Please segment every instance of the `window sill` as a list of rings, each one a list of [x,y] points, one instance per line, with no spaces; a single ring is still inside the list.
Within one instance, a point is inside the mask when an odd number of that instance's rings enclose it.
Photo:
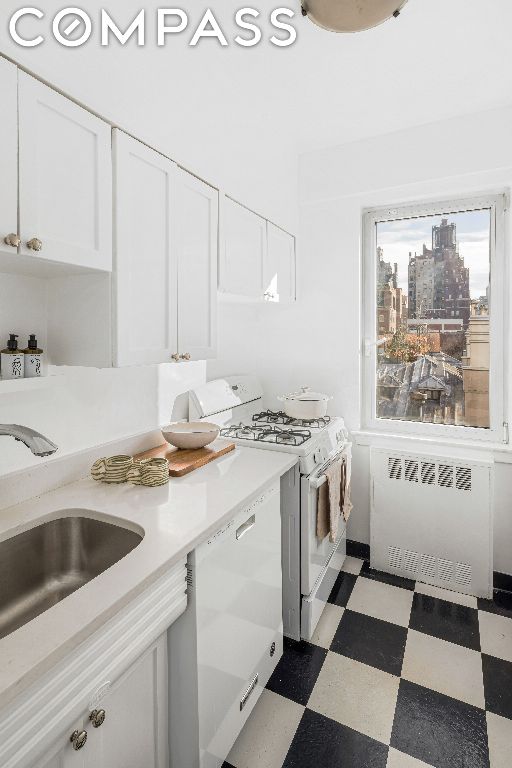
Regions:
[[[457,440],[441,438],[364,430],[353,430],[351,434],[356,445],[360,446],[389,448],[391,443],[395,450],[418,450],[418,446],[423,450],[427,450],[448,456],[456,450],[462,456],[467,453],[468,458],[487,460],[491,458],[497,463],[512,464],[512,446],[503,443],[468,440]]]

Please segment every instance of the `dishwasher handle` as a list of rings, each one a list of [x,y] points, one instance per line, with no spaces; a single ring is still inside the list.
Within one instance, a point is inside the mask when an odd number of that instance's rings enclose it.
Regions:
[[[256,522],[256,516],[254,513],[246,522],[239,526],[239,527],[236,531],[236,539],[238,540],[242,538],[246,534],[255,526]]]

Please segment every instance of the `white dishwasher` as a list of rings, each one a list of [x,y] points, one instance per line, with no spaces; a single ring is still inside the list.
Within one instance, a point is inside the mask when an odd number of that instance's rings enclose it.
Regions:
[[[186,613],[169,629],[170,735],[171,768],[220,768],[279,660],[283,649],[280,498],[280,483],[277,479],[188,557],[188,591],[189,603]]]

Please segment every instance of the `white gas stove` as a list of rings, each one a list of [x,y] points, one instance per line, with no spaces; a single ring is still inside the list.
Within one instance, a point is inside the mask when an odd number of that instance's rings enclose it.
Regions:
[[[308,421],[293,419],[281,411],[265,409],[261,385],[254,376],[238,376],[217,380],[191,391],[189,398],[190,420],[210,419],[221,426],[221,436],[232,439],[235,443],[263,449],[282,451],[298,455],[301,475],[308,475],[318,466],[324,463],[348,441],[344,420],[340,417],[327,417]]]
[[[284,633],[291,638],[310,640],[315,629],[346,554],[346,530],[344,524],[340,525],[337,542],[331,543],[328,537],[320,541],[316,536],[317,503],[318,489],[326,480],[324,472],[330,463],[343,456],[347,463],[350,478],[351,448],[343,417],[327,417],[311,421],[295,420],[278,410],[269,410],[265,407],[261,383],[254,377],[245,375],[212,381],[189,392],[189,417],[191,421],[202,420],[213,421],[221,427],[221,435],[244,447],[287,452],[297,456],[297,464],[281,481],[282,552],[283,564],[283,613]]]

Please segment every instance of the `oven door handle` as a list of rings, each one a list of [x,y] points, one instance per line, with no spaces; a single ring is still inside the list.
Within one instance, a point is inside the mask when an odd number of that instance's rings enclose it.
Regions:
[[[320,469],[321,474],[314,474],[309,477],[309,488],[315,491],[328,481],[325,473],[325,469],[340,458],[345,457],[345,458],[349,472],[349,480],[350,478],[350,452],[345,445],[341,450],[327,461]]]

